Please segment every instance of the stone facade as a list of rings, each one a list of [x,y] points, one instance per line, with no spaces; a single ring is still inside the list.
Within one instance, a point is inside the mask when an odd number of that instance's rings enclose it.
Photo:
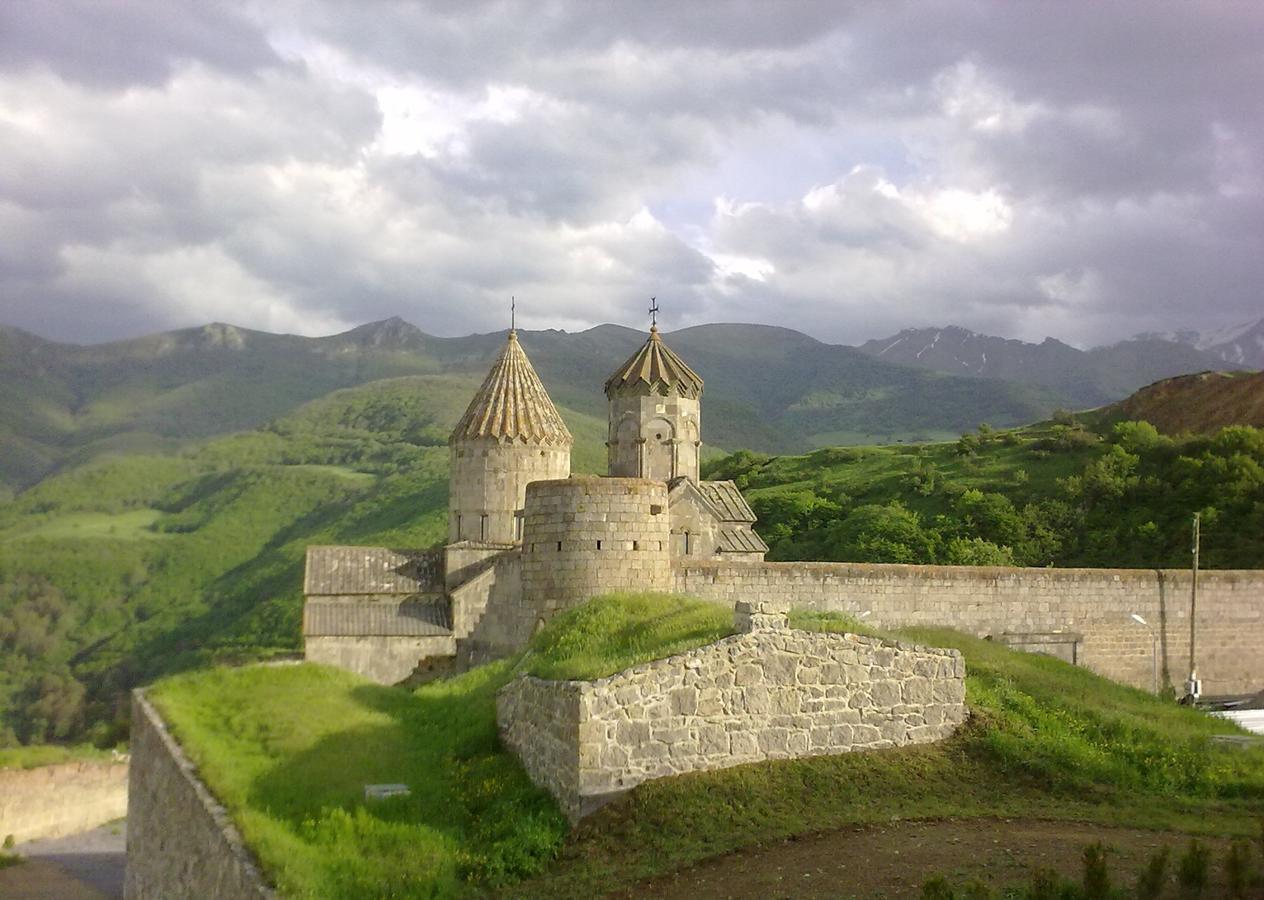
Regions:
[[[453,443],[450,452],[449,540],[512,544],[522,540],[520,515],[527,485],[535,481],[564,478],[570,473],[570,446],[556,447],[482,440]]]
[[[534,781],[551,792],[572,823],[636,784],[655,778],[758,761],[887,748],[943,739],[964,720],[964,661],[958,652],[845,634],[815,633],[785,629],[784,616],[748,606],[738,610],[739,623],[753,629],[701,648],[595,681],[554,682],[523,675],[502,689],[497,704],[499,730],[506,745],[515,752]]]
[[[670,591],[672,582],[667,486],[664,482],[631,478],[574,477],[563,480],[536,482],[528,486],[524,519],[522,584],[524,605],[544,621],[560,610],[570,608],[600,594],[620,590]]]
[[[0,770],[0,842],[10,836],[18,843],[44,838],[55,838],[84,831],[127,815],[127,761],[94,761],[66,763],[29,769]]]
[[[180,897],[225,900],[263,900],[277,895],[269,888],[228,815],[195,774],[195,768],[166,729],[166,725],[140,689],[133,694],[131,751],[132,764],[128,790],[127,856],[124,895],[127,900],[162,899]]]
[[[638,477],[669,481],[681,476],[697,481],[699,477],[700,435],[700,403],[696,397],[683,397],[676,394],[664,396],[644,386],[639,393],[620,393],[609,400],[609,474],[618,477]]]
[[[675,569],[674,591],[728,605],[744,597],[760,597],[801,608],[857,614],[870,610],[868,622],[887,627],[936,624],[1030,648],[1039,647],[1115,680],[1151,691],[1157,669],[1159,685],[1172,684],[1180,694],[1188,671],[1190,572],[1162,570],[955,567],[841,563],[731,563],[720,561],[679,561]],[[1198,578],[1197,667],[1206,694],[1258,691],[1264,674],[1264,571],[1205,571]],[[1146,620],[1149,628],[1130,618],[1134,612]]]
[[[453,659],[457,653],[453,636],[409,636],[387,635],[325,636],[309,634],[305,639],[305,659],[310,662],[334,666],[358,673],[364,677],[384,685],[398,684],[413,675],[424,660]]]

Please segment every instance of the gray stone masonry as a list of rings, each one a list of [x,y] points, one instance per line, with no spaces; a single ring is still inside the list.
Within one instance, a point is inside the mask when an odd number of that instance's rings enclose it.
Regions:
[[[744,763],[886,748],[935,741],[949,736],[964,719],[964,661],[958,652],[845,634],[814,633],[783,628],[785,611],[749,602],[737,611],[738,626],[753,629],[683,654],[642,665],[601,680],[560,682],[522,676],[503,688],[497,699],[498,722],[503,742],[517,754],[533,781],[551,792],[573,823],[617,795],[647,780],[694,771],[719,769]]]
[[[777,600],[797,608],[858,614],[871,610],[870,622],[882,627],[943,626],[1000,640],[1054,640],[1062,634],[1068,643],[1045,646],[1070,662],[1074,642],[1074,662],[1115,680],[1151,691],[1156,667],[1160,682],[1180,690],[1189,669],[1190,572],[1174,570],[1019,568],[804,562],[741,562],[678,560],[674,568],[674,592],[731,606],[735,601],[752,596]],[[1257,692],[1264,683],[1264,570],[1200,572],[1197,611],[1197,666],[1206,694]],[[1148,628],[1131,619],[1133,612],[1148,620]]]
[[[219,900],[263,900],[277,896],[267,885],[226,812],[197,777],[194,769],[141,689],[133,692],[131,749],[132,757],[128,791],[127,860],[124,893],[126,900],[181,898],[215,898]]]

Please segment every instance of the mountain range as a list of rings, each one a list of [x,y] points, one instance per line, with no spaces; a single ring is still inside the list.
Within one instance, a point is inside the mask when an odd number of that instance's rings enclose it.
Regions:
[[[1192,331],[1143,334],[1112,345],[1081,350],[1050,337],[1039,344],[981,334],[959,327],[906,329],[891,337],[864,342],[858,349],[876,359],[946,373],[1005,380],[1048,388],[1058,393],[1073,408],[1091,408],[1118,400],[1144,385],[1176,375],[1229,368],[1254,370],[1264,368],[1264,319],[1234,329],[1202,334]]]
[[[792,329],[758,325],[710,324],[674,331],[665,338],[707,381],[703,439],[714,448],[790,453],[822,446],[950,438],[983,422],[1005,427],[1041,419],[1060,406],[1087,408],[1120,399],[1138,387],[1164,377],[1224,367],[1224,359],[1188,341],[1149,336],[1085,352],[1050,339],[1039,345],[975,334],[959,328],[911,330],[855,348],[824,343]],[[135,452],[170,453],[207,438],[260,426],[336,390],[404,376],[443,376],[468,380],[471,393],[505,340],[502,332],[450,338],[434,337],[397,317],[321,338],[279,335],[217,323],[98,345],[75,345],[52,342],[18,329],[0,327],[0,489],[21,490],[52,472],[102,455]],[[612,324],[577,332],[521,331],[519,337],[558,406],[575,415],[600,420],[605,416],[604,378],[645,339],[644,333]],[[1246,348],[1253,331],[1235,333],[1231,346]]]

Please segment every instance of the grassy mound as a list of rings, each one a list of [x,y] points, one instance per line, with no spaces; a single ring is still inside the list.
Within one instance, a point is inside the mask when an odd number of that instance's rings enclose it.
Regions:
[[[533,640],[525,664],[530,674],[543,678],[562,680],[589,680],[605,677],[636,665],[676,654],[717,640],[732,633],[733,611],[716,604],[658,594],[617,594],[574,608],[553,619]]]
[[[527,654],[411,691],[375,686],[346,673],[311,665],[214,670],[180,675],[154,686],[151,694],[207,782],[230,810],[271,878],[286,895],[328,897],[448,895],[516,883],[515,895],[587,896],[743,846],[831,828],[903,818],[994,816],[1065,819],[1226,834],[1253,834],[1264,797],[1264,751],[1216,746],[1208,737],[1235,727],[1063,664],[943,630],[918,629],[897,635],[922,643],[957,647],[966,655],[971,721],[952,739],[935,745],[754,765],[646,783],[604,810],[567,838],[566,825],[549,797],[534,787],[496,739],[494,692],[520,671],[565,678],[596,677],[714,640],[728,632],[729,610],[679,598],[625,595],[601,598],[557,618],[537,636]],[[406,782],[413,796],[372,804],[361,799],[364,784]],[[794,615],[795,626],[825,630],[864,630],[839,616]]]

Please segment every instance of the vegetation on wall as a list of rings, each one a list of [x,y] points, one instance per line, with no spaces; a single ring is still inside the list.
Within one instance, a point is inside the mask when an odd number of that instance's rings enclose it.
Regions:
[[[1202,514],[1202,565],[1208,568],[1264,568],[1264,430],[1235,425],[1208,436],[1166,437],[1146,422],[1120,422],[1102,427],[1100,435],[1064,414],[1045,426],[1000,433],[984,425],[953,443],[869,448],[833,448],[798,457],[772,457],[742,451],[706,464],[703,477],[735,479],[760,519],[756,527],[771,547],[769,559],[1034,566],[1183,567],[1190,564],[1192,514]]]

